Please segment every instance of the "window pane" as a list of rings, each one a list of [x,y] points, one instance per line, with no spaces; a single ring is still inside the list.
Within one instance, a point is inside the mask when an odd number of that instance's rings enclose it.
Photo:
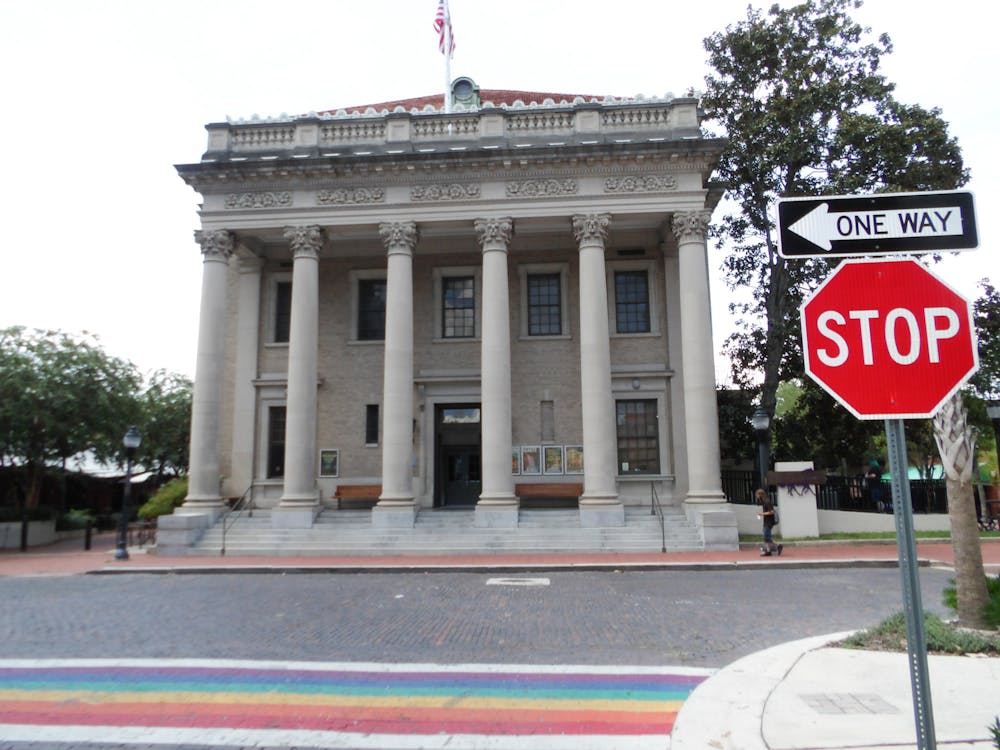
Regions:
[[[656,400],[621,400],[616,402],[616,414],[619,470],[619,474],[659,474],[659,462],[657,406]]]
[[[358,289],[358,332],[357,339],[362,340],[383,340],[385,327],[386,293],[386,280],[382,279],[359,280]]]
[[[469,277],[443,278],[443,327],[442,336],[446,338],[462,338],[475,336],[475,304],[474,277]]]
[[[290,336],[291,291],[292,287],[291,282],[277,282],[275,289],[274,343],[288,343]]]
[[[561,335],[561,281],[559,273],[549,274],[529,275],[527,279],[528,315],[528,335]]]
[[[650,320],[647,271],[615,272],[616,329],[618,333],[650,332]]]
[[[282,406],[271,406],[268,411],[268,436],[267,469],[266,474],[268,478],[283,477],[284,471],[286,407]]]

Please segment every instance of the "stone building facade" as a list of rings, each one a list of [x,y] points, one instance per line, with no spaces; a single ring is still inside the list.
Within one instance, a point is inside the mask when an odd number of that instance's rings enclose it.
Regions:
[[[456,107],[448,114],[431,98],[289,118],[208,124],[208,149],[199,163],[178,166],[180,176],[203,197],[197,234],[204,265],[191,443],[190,493],[180,515],[213,518],[230,498],[252,491],[257,506],[270,506],[275,526],[310,527],[319,512],[336,512],[338,494],[372,495],[372,524],[408,528],[418,513],[451,506],[474,508],[477,526],[517,526],[520,495],[571,496],[583,526],[621,525],[624,505],[648,502],[652,491],[706,528],[727,515],[721,489],[706,241],[711,211],[719,195],[707,181],[724,143],[702,135],[696,99],[601,99],[478,89],[468,78],[455,81]]]

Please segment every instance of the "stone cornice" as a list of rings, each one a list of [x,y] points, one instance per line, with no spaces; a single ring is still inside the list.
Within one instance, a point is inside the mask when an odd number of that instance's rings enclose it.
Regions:
[[[522,180],[542,177],[558,179],[559,175],[582,177],[597,175],[643,179],[651,175],[666,179],[671,173],[696,172],[709,176],[726,143],[721,140],[695,140],[632,144],[598,144],[591,146],[540,147],[521,151],[503,150],[429,154],[406,154],[215,162],[180,165],[176,167],[184,181],[201,192],[227,191],[238,196],[270,191],[279,192],[291,185],[338,189],[331,181],[364,181],[367,187],[374,185],[411,184],[423,178],[431,183],[445,172],[455,179],[448,186],[489,179]],[[258,203],[269,198],[232,198],[234,202]]]

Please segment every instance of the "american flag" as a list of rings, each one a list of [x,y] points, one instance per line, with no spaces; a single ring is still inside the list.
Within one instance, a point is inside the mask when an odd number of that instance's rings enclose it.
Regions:
[[[446,5],[446,0],[439,0],[434,23],[434,28],[439,35],[439,51],[443,54],[445,53],[446,37],[445,29],[447,23],[447,35],[450,39],[450,45],[449,56],[453,58],[455,47],[454,34],[451,25],[450,16],[447,12]]]

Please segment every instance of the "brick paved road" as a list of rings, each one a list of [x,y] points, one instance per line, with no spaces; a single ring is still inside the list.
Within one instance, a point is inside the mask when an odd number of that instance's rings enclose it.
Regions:
[[[527,577],[549,578],[548,586],[487,585],[489,573],[238,575],[142,575],[0,578],[0,658],[213,658],[391,662],[722,666],[748,654],[783,641],[870,625],[901,608],[899,573],[894,569],[751,570],[747,571],[560,572]],[[940,593],[951,573],[925,568],[921,570],[925,608],[942,613]]]

